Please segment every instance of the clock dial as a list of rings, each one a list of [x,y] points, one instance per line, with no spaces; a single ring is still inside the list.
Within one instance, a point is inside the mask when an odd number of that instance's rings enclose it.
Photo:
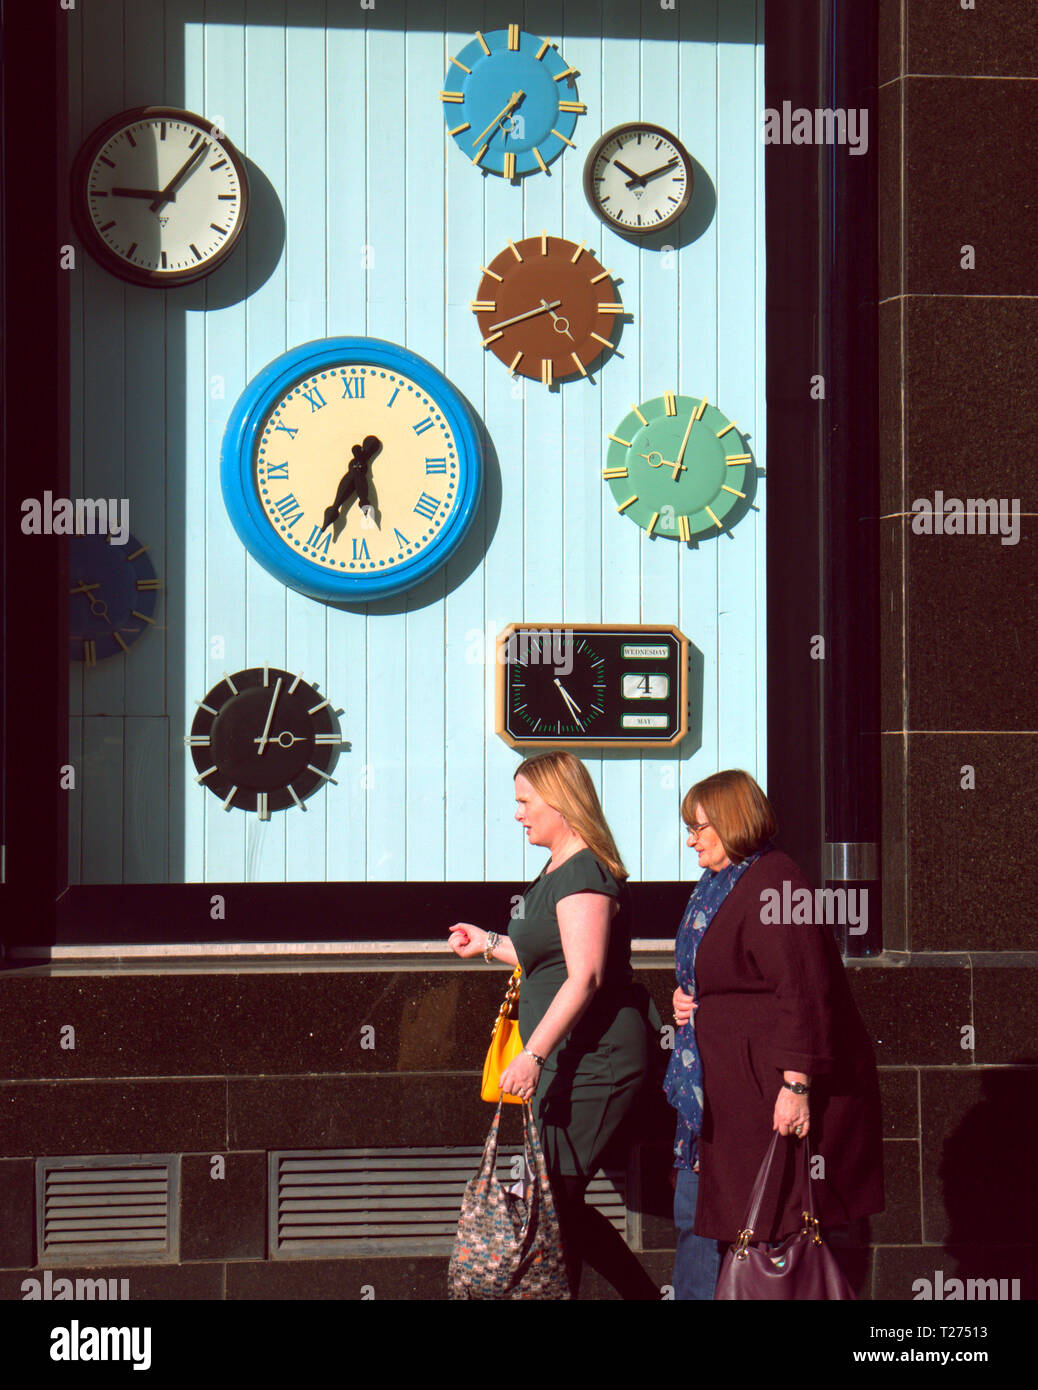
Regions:
[[[177,108],[147,107],[120,113],[95,131],[80,150],[72,174],[72,207],[75,224],[88,250],[107,268],[133,282],[152,287],[186,284],[210,273],[228,257],[244,227],[248,210],[248,179],[242,158],[224,134],[204,119]]]
[[[75,535],[70,540],[69,590],[70,656],[91,667],[98,661],[127,651],[148,629],[156,625],[154,616],[158,594],[162,587],[144,545],[128,534],[124,545],[117,545],[104,535]]]
[[[260,819],[269,819],[271,812],[299,805],[329,781],[342,741],[332,704],[299,675],[270,666],[246,669],[226,676],[199,701],[190,734],[185,739],[198,773],[195,780],[220,799],[225,810],[238,809],[257,812]]]
[[[484,270],[477,297],[470,306],[477,319],[484,346],[516,373],[551,385],[554,380],[587,374],[587,367],[605,350],[613,349],[612,333],[625,310],[610,274],[584,246],[544,233],[509,244]]]
[[[449,134],[469,160],[481,168],[511,179],[543,170],[569,146],[576,144],[572,138],[577,117],[587,109],[578,99],[574,82],[576,69],[568,66],[548,39],[540,39],[513,24],[504,29],[479,34],[450,60],[440,97]]]
[[[668,393],[633,408],[608,437],[607,465],[603,472],[621,513],[654,536],[689,541],[725,530],[725,519],[741,503],[746,504],[752,459],[734,422],[706,400]]]
[[[592,207],[607,225],[631,235],[645,235],[675,223],[688,205],[693,188],[693,167],[690,157],[675,136],[658,126],[638,122],[617,127],[606,133],[593,147],[585,164],[584,179],[585,193]]]
[[[225,435],[222,475],[226,502],[239,535],[258,560],[281,580],[316,598],[363,599],[398,591],[422,579],[449,556],[465,534],[478,502],[482,473],[481,452],[472,417],[459,394],[435,368],[408,351],[371,339],[331,339],[292,350],[265,369],[236,405]]]
[[[512,746],[582,747],[669,747],[679,742],[687,730],[687,639],[673,627],[595,624],[578,626],[513,623],[498,637],[497,733]]]

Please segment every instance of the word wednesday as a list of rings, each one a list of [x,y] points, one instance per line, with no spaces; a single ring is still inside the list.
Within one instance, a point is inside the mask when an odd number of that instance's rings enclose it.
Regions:
[[[151,1327],[103,1327],[81,1326],[78,1320],[73,1319],[69,1327],[55,1327],[51,1329],[52,1344],[49,1357],[54,1361],[132,1361],[134,1370],[148,1370],[151,1366]]]
[[[24,534],[38,534],[57,535],[108,534],[113,545],[125,545],[129,537],[129,499],[54,498],[50,491],[44,491],[42,499],[26,498],[21,504],[22,516],[21,529]]]
[[[1020,499],[946,498],[942,491],[936,491],[932,504],[928,498],[913,500],[911,526],[913,533],[929,535],[1000,534],[1002,545],[1016,545],[1020,536]]]
[[[850,924],[850,935],[864,934],[867,930],[868,916],[868,889],[815,889],[799,888],[794,891],[790,882],[784,880],[781,895],[778,889],[761,890],[761,924],[808,925]]]
[[[784,100],[780,112],[774,108],[765,108],[762,114],[762,143],[849,145],[851,155],[864,155],[868,148],[868,109],[819,108],[813,109],[799,107],[794,110],[790,101]]]

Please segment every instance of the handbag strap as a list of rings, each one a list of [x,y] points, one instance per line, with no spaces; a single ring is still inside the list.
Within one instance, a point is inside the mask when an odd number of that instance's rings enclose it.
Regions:
[[[780,1136],[776,1129],[760,1166],[751,1194],[749,1208],[744,1225],[733,1248],[738,1258],[744,1258],[747,1245],[752,1240],[759,1216],[762,1200]],[[806,1137],[800,1144],[799,1168],[801,1201],[806,1197],[806,1209],[801,1210],[804,1223],[803,1233],[811,1235],[814,1243],[820,1244],[819,1224],[814,1214],[813,1194],[810,1173],[810,1149],[809,1142]]]
[[[493,1121],[485,1143],[483,1154],[478,1176],[487,1184],[492,1178],[496,1169],[499,1132],[503,1101],[499,1100]]]

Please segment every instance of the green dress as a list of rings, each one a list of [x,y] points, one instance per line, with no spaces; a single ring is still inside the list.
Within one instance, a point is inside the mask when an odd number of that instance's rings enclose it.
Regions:
[[[630,961],[631,915],[628,885],[619,883],[589,849],[578,851],[551,873],[545,868],[523,896],[522,915],[512,922],[509,935],[523,969],[519,1006],[519,1030],[524,1041],[531,1037],[567,976],[556,911],[559,900],[576,893],[592,892],[618,899],[620,908],[612,918],[603,983],[573,1028],[547,1057],[532,1104],[550,1173],[591,1177],[600,1165],[602,1153],[633,1108],[649,1068],[649,1041],[643,990],[633,983]]]

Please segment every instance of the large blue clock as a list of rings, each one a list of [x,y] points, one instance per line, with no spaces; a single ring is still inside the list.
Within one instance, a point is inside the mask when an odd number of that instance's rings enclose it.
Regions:
[[[440,96],[449,133],[472,163],[511,180],[546,168],[549,163],[575,142],[571,139],[578,115],[586,112],[586,105],[576,100],[572,81],[577,70],[567,65],[548,39],[542,40],[514,25],[477,36],[452,58]]]
[[[255,377],[234,406],[224,435],[220,477],[229,516],[242,542],[261,565],[285,584],[318,600],[364,601],[396,593],[424,580],[456,550],[474,517],[482,489],[483,459],[477,423],[464,398],[434,366],[407,349],[372,338],[342,337],[310,342],[279,356]]]

